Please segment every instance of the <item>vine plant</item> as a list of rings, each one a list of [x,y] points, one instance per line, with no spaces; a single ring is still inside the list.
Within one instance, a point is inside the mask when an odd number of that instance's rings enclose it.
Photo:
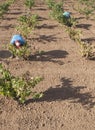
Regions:
[[[0,18],[3,18],[3,15],[8,11],[10,4],[7,2],[0,5]]]
[[[25,5],[30,11],[32,8],[35,4],[35,0],[25,0]]]
[[[17,57],[20,58],[25,59],[23,60],[28,60],[31,53],[30,46],[28,46],[27,42],[25,45],[20,47],[21,48],[16,48],[14,45],[10,44],[9,44],[8,48],[12,54],[13,58]]]
[[[0,62],[0,72],[1,76],[0,81],[0,94],[7,97],[11,97],[16,100],[20,102],[21,103],[25,103],[27,97],[30,96],[31,93],[33,99],[34,98],[40,98],[44,95],[42,93],[38,93],[33,91],[34,90],[30,90],[32,89],[43,79],[39,77],[37,77],[33,78],[25,76],[25,74],[21,77],[16,77],[12,76],[10,72],[7,69],[6,70]]]
[[[22,36],[25,36],[23,37],[28,38],[28,35],[33,31],[31,30],[35,30],[34,29],[38,24],[38,15],[34,14],[32,15],[24,15],[20,16],[18,20],[19,24],[16,28],[17,30],[17,32],[18,30],[21,35],[22,33]]]

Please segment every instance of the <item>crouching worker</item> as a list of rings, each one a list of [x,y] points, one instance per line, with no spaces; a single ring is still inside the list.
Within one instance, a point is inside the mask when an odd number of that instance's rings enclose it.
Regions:
[[[63,16],[68,19],[71,18],[70,13],[69,12],[65,12],[64,11]]]
[[[30,53],[29,48],[29,47],[26,42],[21,35],[17,34],[18,35],[13,35],[13,36],[10,42],[9,47],[10,52],[11,50],[12,56],[9,58],[15,58],[16,56],[17,60],[19,58],[24,58],[25,60],[26,56],[27,58]]]
[[[64,24],[68,26],[72,26],[70,13],[68,12],[64,12],[63,14]]]
[[[14,45],[16,48],[20,48],[21,46],[25,45],[26,42],[25,41],[21,35],[17,34],[18,35],[13,35],[12,40],[11,38],[10,44]]]

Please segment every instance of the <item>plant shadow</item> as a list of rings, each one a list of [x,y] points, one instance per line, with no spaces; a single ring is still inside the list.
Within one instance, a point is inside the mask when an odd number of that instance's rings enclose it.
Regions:
[[[68,52],[61,50],[51,50],[53,51],[43,52],[41,53],[43,54],[37,54],[30,56],[29,60],[30,59],[32,61],[39,61],[46,62],[47,61],[57,63],[60,65],[63,65],[64,64],[63,61],[62,61],[57,58],[66,58],[66,57],[68,54]],[[38,58],[37,59],[37,57],[38,57]]]
[[[36,8],[36,10],[44,11],[48,10],[44,8],[39,7],[41,8]]]
[[[23,11],[20,11],[18,8],[17,10],[13,9],[13,10],[7,12],[5,16],[4,18],[3,16],[3,20],[13,20],[17,19],[17,16],[21,16],[19,15],[23,14]]]
[[[77,20],[84,19],[86,17],[77,17],[79,18],[74,18]]]
[[[23,13],[22,11],[17,12],[17,11],[13,12],[7,12],[7,14],[12,15],[19,15]]]
[[[8,58],[12,56],[11,52],[7,50],[1,50],[0,53],[0,58]]]
[[[4,17],[3,20],[7,20],[7,21],[11,20],[15,20],[17,18],[13,17],[8,18],[10,17]]]
[[[39,29],[45,28],[43,29],[54,29],[54,28],[58,26],[56,25],[50,25],[44,24],[37,27]]]
[[[48,19],[41,16],[38,16],[38,20],[41,21],[46,20]]]
[[[84,88],[85,89],[87,88],[83,86],[75,86],[77,87],[72,86],[73,81],[72,83],[71,79],[63,78],[61,80],[61,84],[55,86],[55,88],[52,87],[47,90],[44,93],[43,91],[44,96],[42,98],[33,100],[34,99],[30,99],[26,101],[26,104],[33,102],[44,102],[42,101],[51,102],[56,101],[69,100],[71,104],[72,103],[79,103],[83,106],[88,109],[93,108],[95,104],[95,102],[93,102],[93,100],[95,97],[92,96],[90,92],[83,92]]]
[[[13,28],[15,27],[11,24],[7,25],[2,26],[1,24],[0,28],[4,28],[7,29]]]
[[[83,28],[87,30],[89,30],[89,27],[93,26],[90,24],[79,24],[75,26],[78,28]]]
[[[46,42],[52,43],[50,42],[55,42],[59,39],[55,36],[59,33],[55,34],[45,35],[40,35],[36,38],[32,38],[32,40],[34,40],[35,42],[35,40],[44,44],[48,43]]]
[[[91,38],[80,39],[83,41],[89,43],[91,43],[95,41],[95,37],[91,37]]]

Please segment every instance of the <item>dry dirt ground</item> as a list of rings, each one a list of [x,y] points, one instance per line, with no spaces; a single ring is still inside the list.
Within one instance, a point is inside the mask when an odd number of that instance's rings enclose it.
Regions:
[[[0,130],[95,130],[95,70],[95,60],[87,60],[81,57],[79,50],[79,46],[73,41],[69,38],[68,34],[65,30],[65,27],[61,25],[56,21],[51,19],[49,16],[49,10],[47,6],[42,1],[38,1],[35,7],[31,10],[35,13],[39,15],[39,23],[38,27],[31,36],[29,41],[32,47],[36,50],[44,51],[45,52],[42,56],[38,58],[34,57],[31,61],[26,61],[14,59],[10,59],[10,53],[2,46],[9,43],[12,36],[15,32],[14,28],[17,24],[17,18],[25,12],[25,8],[23,5],[23,0],[19,0],[11,5],[10,9],[1,21],[0,26],[0,59],[3,64],[9,69],[12,74],[16,76],[20,76],[28,70],[33,77],[38,76],[43,76],[44,80],[39,83],[36,87],[36,90],[44,93],[44,97],[39,100],[33,101],[30,96],[27,100],[25,105],[21,106],[15,101],[11,99],[0,96]],[[95,21],[91,20],[86,20],[84,16],[81,15],[77,12],[73,11],[72,6],[75,2],[68,0],[65,1],[64,9],[73,13],[71,14],[76,17],[79,22],[77,26],[83,31],[83,39],[94,43],[95,39]]]

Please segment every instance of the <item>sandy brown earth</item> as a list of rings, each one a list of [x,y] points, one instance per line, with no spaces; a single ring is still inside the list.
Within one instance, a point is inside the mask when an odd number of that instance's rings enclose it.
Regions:
[[[4,49],[4,45],[8,44],[13,34],[15,34],[15,27],[17,24],[17,18],[25,12],[25,8],[23,5],[23,0],[20,0],[11,5],[10,9],[1,21],[0,26],[0,59],[3,64],[8,68],[13,75],[17,76],[21,76],[25,72],[29,71],[32,76],[41,76],[45,79],[39,83],[35,89],[40,92],[44,92],[44,96],[42,99],[34,101],[30,96],[27,100],[25,105],[21,106],[15,100],[1,96],[0,97],[0,130],[95,130],[95,76],[95,60],[87,60],[81,57],[79,50],[80,50],[79,46],[73,41],[69,38],[68,34],[65,30],[65,27],[61,25],[56,21],[51,19],[49,16],[49,10],[43,1],[38,1],[35,7],[31,10],[35,13],[39,15],[39,25],[31,36],[29,42],[34,49],[33,52],[38,50],[40,51],[44,51],[44,54],[40,57],[35,56],[28,61],[19,60],[15,59],[10,59],[10,54],[8,50]],[[79,23],[78,23],[77,27],[83,31],[82,39],[94,44],[95,38],[95,22],[91,19],[86,21],[85,17],[76,12],[72,9],[73,1],[67,0],[64,5],[64,9],[71,12],[73,16],[77,18]]]

